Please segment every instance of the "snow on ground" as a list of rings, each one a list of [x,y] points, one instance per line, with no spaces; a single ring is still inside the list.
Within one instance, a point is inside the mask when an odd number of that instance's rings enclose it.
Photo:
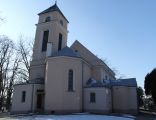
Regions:
[[[132,118],[135,119],[137,117],[127,114],[123,114],[122,117]]]
[[[98,115],[91,115],[87,114],[89,115],[38,115],[28,116],[24,116],[13,118],[0,118],[0,120],[135,120],[131,118],[118,117],[114,116]]]

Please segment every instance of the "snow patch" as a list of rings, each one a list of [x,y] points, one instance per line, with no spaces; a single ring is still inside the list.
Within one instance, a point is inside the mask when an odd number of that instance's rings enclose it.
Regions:
[[[13,120],[135,120],[131,118],[118,117],[114,116],[98,115],[33,115],[35,116],[20,117],[19,117],[16,119]]]
[[[127,114],[125,114],[121,116],[129,118],[131,118],[135,119],[137,117]]]

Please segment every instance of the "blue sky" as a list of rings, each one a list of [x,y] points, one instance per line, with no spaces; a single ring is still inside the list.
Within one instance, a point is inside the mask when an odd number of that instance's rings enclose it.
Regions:
[[[68,45],[70,46],[75,40],[79,40],[83,44],[90,50],[99,57],[107,60],[109,65],[119,71],[117,77],[121,76],[130,77],[137,77],[138,85],[143,86],[144,80],[145,75],[153,69],[156,65],[156,55],[154,54],[156,50],[156,1],[152,0],[148,1],[149,0],[58,0],[58,5],[59,7],[70,22],[68,28],[69,32],[68,37]],[[0,16],[5,17],[5,22],[0,24],[0,35],[4,34],[8,36],[16,42],[21,34],[29,38],[34,38],[36,26],[35,25],[38,21],[38,16],[37,14],[54,4],[54,0],[3,0],[0,5]]]

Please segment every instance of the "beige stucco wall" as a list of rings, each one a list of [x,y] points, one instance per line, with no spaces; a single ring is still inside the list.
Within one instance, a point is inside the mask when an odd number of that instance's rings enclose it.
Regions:
[[[12,107],[11,112],[14,113],[21,113],[30,112],[32,108],[31,104],[32,102],[31,103],[32,99],[32,85],[30,84],[26,85],[18,85],[14,86],[13,96],[12,101]],[[26,91],[26,99],[24,103],[22,103],[22,91]]]
[[[76,41],[72,44],[71,49],[75,50],[73,51],[77,50],[79,54],[80,54],[82,58],[90,64],[93,65],[98,65],[96,64],[101,65],[103,64],[101,60],[96,56],[92,53],[80,43],[77,41]]]
[[[43,78],[44,80],[45,76],[45,66],[46,68],[45,64],[45,60],[41,60],[43,61],[39,60],[37,61],[32,61],[30,67],[30,71],[29,80],[33,80],[37,78]]]
[[[33,101],[32,108],[32,112],[36,112],[37,110],[37,90],[44,90],[44,85],[42,84],[34,84],[33,88],[34,86],[33,91]]]
[[[40,14],[39,17],[38,24],[36,24],[37,28],[36,29],[35,41],[33,51],[33,60],[36,60],[45,59],[46,55],[46,52],[42,52],[41,49],[42,49],[43,33],[45,30],[49,30],[49,37],[48,42],[52,42],[53,46],[53,52],[56,52],[58,49],[58,44],[59,34],[60,32],[63,36],[62,47],[63,49],[67,44],[67,36],[68,32],[67,28],[68,26],[68,22],[58,11],[55,11],[47,13],[43,14]],[[46,22],[45,21],[48,16],[49,18],[50,16],[51,20],[52,21]],[[63,27],[60,23],[60,20],[64,21],[63,22]]]
[[[67,36],[68,32],[67,27],[68,22],[64,19],[64,17],[57,12],[55,11],[56,12],[52,12],[40,15],[39,18],[39,23],[35,26],[37,26],[36,30],[35,41],[33,51],[33,60],[36,60],[45,59],[46,55],[46,52],[42,52],[42,48],[43,36],[44,31],[49,30],[49,35],[48,42],[52,42],[53,48],[52,46],[53,53],[57,51],[58,51],[59,32],[60,33],[63,35],[62,47],[63,49],[66,45],[67,47]],[[51,17],[51,21],[49,22],[45,22],[46,17],[47,17],[49,16]],[[60,20],[64,21],[63,22],[63,27],[60,23]]]
[[[42,47],[43,37],[44,31],[49,30],[49,33],[48,42],[51,42],[52,44],[52,53],[54,53],[58,51],[59,34],[61,33],[63,36],[62,44],[62,48],[66,47],[67,45],[67,33],[68,35],[67,25],[68,23],[60,13],[56,11],[48,13],[39,15],[39,20],[37,25],[34,45],[33,50],[33,57],[30,70],[30,75],[29,79],[31,80],[33,79],[42,77],[45,78],[45,67],[46,51],[42,51]],[[51,17],[51,21],[49,22],[45,22],[45,19],[49,16]],[[63,22],[63,27],[60,23],[60,20],[64,21]]]
[[[80,55],[82,58],[83,59],[89,64],[92,66],[92,72],[91,70],[92,78],[93,78],[97,80],[103,80],[107,74],[108,78],[109,78],[113,80],[115,79],[115,74],[104,62],[92,53],[80,43],[77,41],[75,41],[71,47],[71,49],[75,50],[73,51],[77,50],[77,51]]]
[[[111,73],[112,72],[107,69],[103,67],[102,70],[102,74],[103,72],[102,77],[104,79],[105,79],[107,75],[107,79],[110,80],[116,80],[115,75]]]
[[[15,85],[14,88],[12,102],[12,106],[11,113],[22,113],[35,112],[36,110],[36,106],[37,100],[36,91],[39,89],[44,89],[44,85],[36,84],[22,84],[24,85],[20,84],[22,85]],[[22,91],[26,91],[26,97],[25,102],[20,101],[22,100]]]
[[[99,87],[95,88],[84,88],[84,110],[87,112],[102,113],[110,113],[112,110],[112,105],[111,96],[111,92],[109,88],[102,87]],[[95,93],[96,95],[96,101],[95,103],[91,103],[90,100],[90,93]]]
[[[59,32],[60,33],[63,35],[62,48],[64,48],[67,44],[67,30],[62,27],[61,27],[60,23],[57,22],[59,21],[51,21],[51,22],[40,24],[37,25],[36,35],[35,40],[33,52],[33,60],[36,60],[45,59],[46,55],[46,52],[42,52],[42,48],[43,36],[44,31],[49,30],[49,35],[48,42],[52,42],[53,48],[52,46],[53,53],[57,51],[58,51]]]
[[[46,18],[49,16],[53,22],[55,19],[55,21],[59,21],[62,20],[64,24],[63,25],[64,28],[67,29],[68,22],[63,18],[65,17],[62,17],[62,16],[59,12],[55,11],[53,12],[42,14],[39,16],[39,20],[38,23],[44,23]]]
[[[83,75],[83,87],[86,86],[87,81],[91,78],[91,66],[84,61],[83,62],[83,67],[82,65],[83,71],[82,69]]]
[[[82,108],[82,67],[82,63],[81,59],[77,58],[67,57],[63,57],[54,57],[48,58],[46,66],[46,71],[45,90],[45,111],[48,112],[54,111],[57,112],[80,112]],[[68,92],[68,72],[71,68],[74,72],[74,91],[72,92]]]
[[[103,78],[102,67],[98,67],[94,66],[92,69],[92,78],[94,78],[96,80],[103,80]]]
[[[109,71],[103,66],[93,66],[92,69],[91,74],[92,72],[92,78],[96,79],[97,80],[101,80],[101,81],[105,79],[106,79],[106,75],[107,76],[107,80],[115,80],[115,76],[114,75],[109,72],[111,71]]]
[[[113,104],[113,112],[131,113],[137,113],[137,96],[136,87],[132,87],[120,86],[115,86],[112,88]]]

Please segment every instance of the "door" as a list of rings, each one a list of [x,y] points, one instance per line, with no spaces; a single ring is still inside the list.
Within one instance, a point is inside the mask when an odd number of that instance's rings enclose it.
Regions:
[[[43,95],[42,94],[38,94],[37,97],[37,109],[43,109]]]
[[[38,91],[37,92],[37,103],[36,108],[37,106],[37,111],[43,111],[44,109],[44,93],[42,92],[40,91],[42,90]]]

